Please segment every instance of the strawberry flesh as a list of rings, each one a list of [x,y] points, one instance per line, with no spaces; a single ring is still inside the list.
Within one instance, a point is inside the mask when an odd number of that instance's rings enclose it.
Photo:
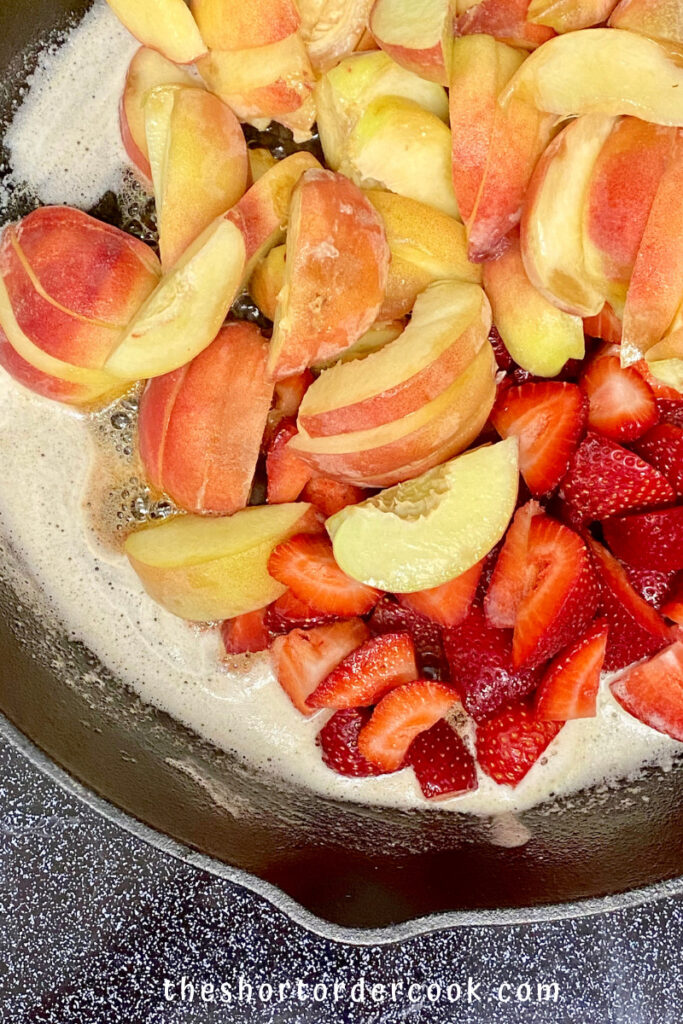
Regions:
[[[394,771],[402,766],[409,748],[415,737],[433,726],[458,702],[457,692],[447,684],[421,679],[395,688],[385,695],[375,708],[370,719],[360,732],[358,746],[360,753],[374,764],[386,771]]]
[[[477,726],[476,744],[477,760],[482,770],[498,783],[515,787],[527,774],[562,728],[563,722],[542,721],[536,718],[531,705],[528,701],[516,705]]]
[[[611,684],[612,694],[626,711],[650,727],[683,743],[683,644],[679,640],[646,662],[633,666]]]
[[[647,432],[638,442],[635,446],[636,452],[645,460],[657,469],[669,482],[679,495],[683,495],[683,424],[679,426],[669,423],[660,423]]]
[[[317,742],[322,751],[322,760],[331,770],[341,775],[351,777],[370,777],[384,774],[383,770],[362,756],[358,748],[358,738],[361,730],[371,717],[372,711],[368,708],[353,708],[336,712],[323,727],[317,737]]]
[[[269,559],[268,572],[272,577],[291,589],[297,598],[321,612],[337,615],[341,617],[365,614],[375,605],[380,595],[380,591],[350,578],[341,570],[335,561],[331,542],[323,536],[299,534],[275,548]]]
[[[314,505],[327,519],[349,505],[357,504],[367,497],[367,491],[362,488],[323,476],[313,476],[306,484],[303,490],[302,499]]]
[[[433,621],[424,617],[401,605],[391,595],[385,595],[377,604],[368,620],[368,626],[371,632],[376,635],[398,632],[405,632],[410,635],[415,646],[416,658],[420,675],[427,678],[443,680],[449,677],[448,664],[444,653],[441,628]]]
[[[622,367],[620,357],[616,355],[600,355],[588,364],[582,376],[581,385],[589,401],[588,424],[591,429],[617,442],[628,442],[639,438],[658,422],[658,414],[654,393],[649,385],[633,367]]]
[[[530,527],[533,517],[542,512],[541,506],[532,500],[517,511],[507,533],[496,563],[484,601],[486,616],[491,625],[500,628],[514,628],[518,613],[525,591],[525,573],[521,570],[526,563]]]
[[[339,621],[339,617],[332,614],[322,613],[301,601],[289,590],[265,609],[264,621],[271,637],[285,634],[294,629],[304,629]]]
[[[483,559],[454,579],[440,586],[423,591],[398,595],[399,604],[435,622],[442,627],[455,627],[466,618],[475,596],[482,573]]]
[[[562,721],[579,718],[595,717],[597,710],[597,697],[603,663],[605,658],[609,629],[605,620],[597,620],[580,639],[563,651],[549,666],[537,691],[534,704],[536,717],[543,720]]]
[[[270,634],[265,621],[265,615],[266,609],[259,609],[252,612],[243,614],[222,623],[221,628],[221,633],[226,653],[232,655],[261,652],[268,648],[270,640]]]
[[[339,709],[372,705],[393,688],[416,679],[418,675],[412,638],[406,633],[391,633],[371,638],[345,658],[318,686],[306,701],[310,708],[330,708]]]
[[[457,796],[476,790],[478,785],[475,761],[459,735],[446,720],[442,719],[433,726],[418,735],[409,747],[405,761],[406,765],[412,767],[425,799],[443,799]]]
[[[304,715],[310,715],[314,711],[307,705],[306,700],[324,678],[353,650],[365,641],[368,635],[367,628],[360,618],[322,626],[307,630],[294,630],[285,636],[275,638],[271,647],[271,656],[276,677],[296,708]]]
[[[631,514],[606,520],[603,524],[604,538],[615,556],[639,569],[648,569],[666,573],[683,569],[683,506]]]

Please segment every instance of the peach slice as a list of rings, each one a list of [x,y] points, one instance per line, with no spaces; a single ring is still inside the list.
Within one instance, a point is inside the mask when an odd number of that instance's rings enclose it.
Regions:
[[[350,577],[396,593],[409,593],[439,586],[463,574],[490,552],[503,535],[513,514],[518,490],[518,449],[516,439],[510,439],[469,452],[427,472],[423,476],[398,485],[354,506],[347,507],[327,521],[326,526],[333,541],[335,560]]]
[[[290,503],[268,506],[250,507],[228,517],[209,518],[191,515],[179,516],[134,532],[127,539],[125,549],[130,562],[148,594],[159,604],[173,614],[190,621],[207,622],[222,620],[262,608],[283,594],[286,588],[271,577],[267,570],[269,556],[276,546],[304,529],[305,516],[311,506],[305,503]]]
[[[347,150],[339,169],[359,185],[369,187],[379,186],[434,207],[447,215],[458,218],[459,214],[452,181],[451,164],[451,133],[439,117],[426,110],[413,100],[392,96],[382,96],[371,101],[358,119],[348,139]],[[398,152],[402,158],[395,159]]]
[[[527,12],[527,19],[535,24],[548,26],[558,33],[574,31],[602,24],[606,21],[616,4],[617,0],[531,0]]]
[[[120,123],[122,139],[129,158],[144,177],[150,181],[152,176],[146,138],[144,104],[147,94],[157,86],[173,84],[191,86],[197,84],[187,71],[168,60],[156,51],[146,47],[141,47],[134,56],[128,70],[120,107]]]
[[[417,75],[403,68],[382,51],[357,54],[346,59],[322,76],[315,89],[318,129],[327,164],[334,170],[339,170],[345,155],[349,136],[366,106],[374,99],[381,96],[395,96],[409,98],[444,121],[448,122],[448,98],[442,86],[424,80]]]
[[[613,129],[615,118],[602,114],[589,114],[578,118],[567,126],[550,144],[541,158],[532,177],[521,222],[521,246],[525,268],[531,282],[551,303],[571,314],[588,317],[598,315],[606,300],[604,279],[591,278],[586,267],[584,248],[585,209],[592,173],[603,146]]]
[[[538,109],[563,117],[588,113],[618,115],[629,114],[654,123],[673,126],[683,125],[683,67],[676,49],[624,30],[596,28],[567,33],[554,38],[532,53],[507,86],[502,97],[503,103],[513,97],[534,104]]]
[[[355,51],[364,38],[373,0],[297,0],[301,16],[300,34],[305,44],[313,67],[316,73],[324,72]]]
[[[211,50],[240,50],[264,46],[278,42],[297,32],[302,21],[295,0],[259,0],[258,10],[251,0],[191,0],[191,10],[204,40]]]
[[[468,366],[443,393],[416,411],[379,427],[321,438],[312,438],[302,431],[289,442],[289,447],[320,474],[359,486],[384,487],[415,476],[462,451],[480,434],[494,403],[496,363],[491,345],[485,344]]]
[[[263,314],[271,321],[275,319],[278,296],[284,284],[286,263],[286,245],[280,245],[272,249],[256,267],[250,279],[249,288],[250,295]]]
[[[185,250],[212,221],[235,204],[245,192],[248,173],[248,159],[245,139],[239,122],[230,109],[217,97],[201,89],[176,85],[158,87],[149,92],[145,105],[146,132],[156,204],[162,265],[167,269],[175,264]]]
[[[404,320],[382,321],[377,320],[369,329],[356,343],[347,349],[339,356],[334,357],[326,362],[316,364],[315,370],[327,369],[331,366],[356,361],[382,349],[391,342],[396,340],[403,332],[405,325]]]
[[[560,310],[536,290],[529,280],[525,271],[520,249],[519,236],[515,234],[508,249],[499,259],[488,262],[484,269],[484,286],[492,307],[494,322],[510,355],[522,368],[537,376],[554,378],[569,359],[582,359],[585,354],[583,322],[580,317],[571,315]]]
[[[107,360],[104,367],[109,373],[127,380],[155,377],[178,368],[203,351],[216,336],[236,295],[244,273],[245,249],[242,234],[234,224],[220,217],[189,247],[174,268],[165,276],[134,318]]]
[[[158,51],[176,64],[192,64],[206,52],[207,46],[188,7],[183,0],[107,0],[108,4],[126,28],[144,45]]]
[[[312,170],[305,173],[295,191],[291,209],[284,284],[278,300],[268,366],[272,377],[279,379],[297,373],[311,365],[340,353],[355,343],[374,322],[384,298],[390,255],[381,219],[360,189],[342,175],[323,170]]]
[[[443,281],[431,285],[417,300],[410,323],[397,339],[363,360],[340,364],[323,372],[307,391],[299,410],[298,427],[312,438],[367,430],[404,417],[418,410],[443,393],[465,370],[488,340],[491,324],[491,311],[485,295],[477,285],[454,281]]]
[[[277,161],[270,150],[260,147],[249,149],[247,154],[249,165],[249,182],[251,186],[255,183],[269,171],[274,167]]]
[[[430,284],[438,280],[457,279],[477,284],[481,282],[481,267],[468,261],[466,233],[463,225],[451,217],[410,198],[379,190],[369,190],[366,195],[382,218],[391,252],[391,260],[385,298],[379,315],[381,319],[401,318],[410,312],[418,295]]]
[[[462,36],[480,34],[487,34],[505,43],[528,50],[534,49],[549,40],[555,34],[551,28],[526,20],[530,0],[482,0],[457,17],[455,24],[456,33]]]
[[[612,28],[630,30],[652,38],[679,44],[683,42],[683,12],[679,0],[628,0],[620,0],[610,18],[609,23]]]
[[[410,0],[375,0],[369,20],[370,30],[383,50],[404,68],[424,78],[442,85],[447,85],[447,78],[442,41],[448,12],[448,0],[429,0],[416,4]]]
[[[273,384],[266,379],[267,342],[254,325],[235,322],[222,329],[216,340],[190,363],[171,373],[150,381],[141,400],[139,426],[140,454],[150,483],[159,491],[168,494],[179,507],[191,512],[229,515],[245,507],[248,501],[261,444],[273,396]]]

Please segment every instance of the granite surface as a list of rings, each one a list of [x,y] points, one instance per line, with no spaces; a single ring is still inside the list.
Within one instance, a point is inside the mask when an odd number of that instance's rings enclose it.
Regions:
[[[63,1024],[175,1024],[179,1021],[310,1024],[366,1024],[478,1022],[679,1024],[683,1017],[683,895],[676,893],[638,906],[573,919],[500,926],[467,926],[432,932],[393,942],[351,942],[333,938],[322,923],[307,928],[260,895],[146,843],[56,784],[5,740],[0,740],[0,1021]]]

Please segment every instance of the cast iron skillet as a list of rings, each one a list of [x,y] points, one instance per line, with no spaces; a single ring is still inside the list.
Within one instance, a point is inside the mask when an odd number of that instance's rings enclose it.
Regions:
[[[0,710],[37,746],[91,790],[158,832],[278,887],[314,915],[343,926],[371,929],[445,911],[518,908],[521,921],[531,912],[523,909],[627,892],[683,875],[683,769],[667,774],[655,773],[626,789],[590,794],[524,814],[521,821],[531,838],[522,846],[502,847],[498,825],[435,811],[392,812],[329,801],[299,790],[274,789],[262,777],[244,772],[230,756],[217,752],[164,715],[144,706],[56,624],[37,621],[24,594],[21,602],[8,586],[0,584]],[[26,73],[26,53],[35,55],[49,32],[78,17],[88,6],[87,0],[2,0],[0,7],[0,118],[11,110]],[[27,590],[40,587],[25,568]],[[4,551],[1,564],[18,560],[12,551]],[[582,914],[581,904],[566,910]]]

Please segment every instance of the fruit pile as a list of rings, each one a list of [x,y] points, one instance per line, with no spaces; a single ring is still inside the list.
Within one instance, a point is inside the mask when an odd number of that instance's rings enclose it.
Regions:
[[[409,0],[259,0],[116,0],[108,3],[143,45],[130,64],[121,104],[121,134],[131,162],[156,201],[160,252],[74,209],[45,207],[4,229],[0,245],[0,365],[39,395],[88,410],[146,380],[139,416],[139,457],[149,486],[172,500],[177,514],[129,534],[125,552],[151,598],[186,621],[219,624],[229,657],[269,650],[277,679],[300,714],[323,713],[318,739],[324,764],[341,775],[366,777],[412,768],[427,799],[475,790],[479,769],[501,784],[517,786],[569,720],[595,716],[602,671],[616,673],[608,688],[626,713],[683,743],[683,89],[681,5],[677,0],[428,0],[415,10]],[[250,143],[273,120],[292,137],[274,153]],[[239,319],[230,309],[247,291],[273,332]],[[256,503],[259,476],[266,480],[265,503]],[[316,124],[325,162],[313,155]]]

